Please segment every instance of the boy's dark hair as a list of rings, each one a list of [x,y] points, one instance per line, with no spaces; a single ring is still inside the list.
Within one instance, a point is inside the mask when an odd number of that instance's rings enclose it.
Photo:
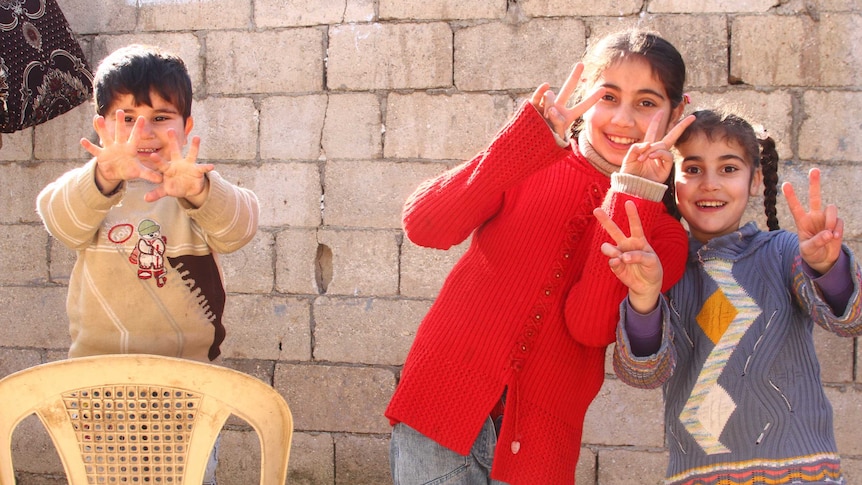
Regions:
[[[759,136],[751,124],[740,116],[726,109],[700,110],[693,113],[696,119],[683,133],[676,142],[679,146],[697,134],[703,134],[710,141],[726,140],[738,144],[743,150],[749,163],[754,169],[761,168],[763,176],[764,190],[764,206],[767,219],[767,225],[770,231],[779,229],[776,209],[778,189],[778,163],[779,159],[774,140],[766,134]]]
[[[137,44],[133,44],[116,50],[107,56],[98,66],[94,81],[94,97],[98,115],[106,116],[107,111],[118,95],[131,94],[136,104],[145,104],[151,107],[150,91],[154,91],[177,108],[185,121],[191,116],[192,84],[184,62],[178,56],[161,50],[157,47]]]

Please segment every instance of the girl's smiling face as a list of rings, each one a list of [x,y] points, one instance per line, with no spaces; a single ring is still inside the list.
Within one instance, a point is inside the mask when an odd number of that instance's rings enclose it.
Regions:
[[[607,67],[596,80],[593,87],[605,87],[607,91],[604,97],[600,100],[583,115],[585,135],[592,146],[605,160],[616,166],[620,166],[631,145],[643,141],[651,119],[660,109],[664,114],[662,125],[659,130],[660,136],[664,136],[668,129],[670,120],[679,118],[684,108],[682,104],[673,109],[664,85],[654,73],[650,64],[643,58],[632,56],[621,60]]]
[[[763,177],[760,168],[753,172],[753,162],[746,160],[746,151],[738,144],[723,136],[713,140],[703,133],[697,133],[676,147],[680,156],[675,165],[675,188],[677,205],[680,213],[685,220],[693,237],[704,244],[713,238],[731,233],[738,230],[750,196],[756,195]]]

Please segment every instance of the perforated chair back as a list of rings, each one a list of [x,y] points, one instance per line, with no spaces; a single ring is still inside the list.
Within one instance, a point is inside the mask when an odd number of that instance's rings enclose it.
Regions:
[[[257,433],[260,441],[261,463],[260,484],[265,485],[285,484],[293,429],[291,412],[283,397],[269,385],[249,375],[220,366],[175,358],[149,355],[126,354],[78,358],[38,365],[0,379],[0,485],[15,485],[11,448],[12,434],[21,420],[35,412],[48,431],[63,464],[70,485],[97,484],[201,484],[212,447],[227,418],[233,414],[247,422]]]

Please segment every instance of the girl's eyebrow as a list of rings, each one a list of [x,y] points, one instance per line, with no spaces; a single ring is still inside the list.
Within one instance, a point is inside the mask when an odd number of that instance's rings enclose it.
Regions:
[[[643,88],[636,91],[637,95],[650,95],[655,96],[663,100],[666,98],[664,94],[648,88]],[[603,83],[601,86],[607,89],[618,91],[623,91],[620,87],[614,84],[610,83]]]

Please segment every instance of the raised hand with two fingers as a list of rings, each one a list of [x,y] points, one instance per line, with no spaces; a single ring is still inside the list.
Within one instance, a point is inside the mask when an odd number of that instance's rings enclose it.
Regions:
[[[641,313],[648,313],[656,307],[661,291],[663,276],[663,268],[658,256],[645,237],[644,230],[635,203],[629,199],[625,204],[631,234],[627,236],[602,208],[594,208],[594,215],[616,244],[604,243],[601,247],[602,253],[609,258],[609,266],[618,279],[629,288],[629,300],[632,308]]]
[[[534,107],[545,119],[548,124],[559,137],[565,139],[568,128],[605,94],[605,88],[601,87],[588,94],[585,98],[570,108],[568,103],[576,89],[585,65],[579,61],[575,66],[561,88],[558,96],[551,90],[549,83],[543,83],[536,89],[531,97],[530,102]]]
[[[799,200],[792,186],[789,182],[782,183],[782,190],[785,196],[797,229],[801,257],[810,267],[821,274],[825,274],[835,263],[838,259],[843,238],[843,220],[838,217],[837,208],[833,203],[823,207],[821,195],[820,170],[813,167],[809,172],[809,185],[808,196],[809,210],[805,209]]]
[[[620,168],[620,172],[639,176],[663,184],[667,179],[673,167],[673,155],[670,150],[683,133],[697,118],[693,115],[689,115],[681,120],[660,139],[658,137],[659,128],[665,115],[664,111],[658,111],[651,119],[643,141],[632,145],[626,155]]]

